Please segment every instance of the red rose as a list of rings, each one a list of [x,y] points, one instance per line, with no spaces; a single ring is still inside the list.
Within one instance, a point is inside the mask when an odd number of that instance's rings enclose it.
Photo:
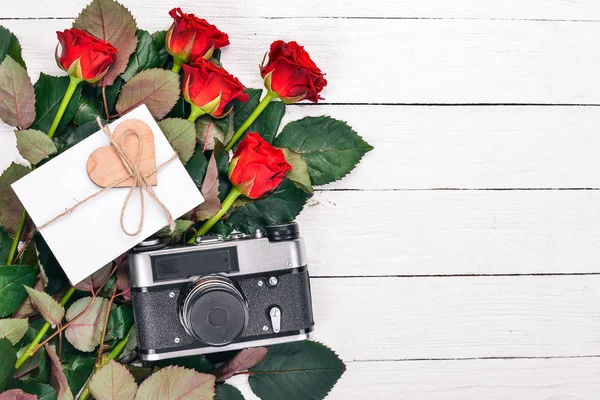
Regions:
[[[117,50],[109,43],[99,39],[82,30],[72,28],[61,32],[57,32],[59,43],[56,50],[56,59],[60,68],[66,71],[72,76],[76,78],[80,78],[91,83],[95,83],[102,79],[109,69],[115,62]]]
[[[223,69],[218,67],[202,58],[198,58],[191,66],[183,65],[184,70],[183,93],[185,100],[201,109],[203,113],[209,114],[215,117],[221,117],[225,108],[230,101],[236,99],[244,102],[248,100],[248,95],[244,92],[245,88],[238,79],[233,76]]]
[[[303,47],[294,41],[287,43],[280,40],[272,43],[269,54],[269,62],[265,65],[261,66],[261,74],[264,79],[267,89],[277,94],[285,103],[294,103],[304,99],[315,102],[322,98],[319,94],[327,84],[327,82],[321,70],[317,67]]]
[[[213,25],[209,24],[206,20],[198,18],[193,14],[184,14],[180,8],[173,8],[169,14],[175,21],[168,31],[166,35],[165,43],[167,51],[180,63],[186,63],[197,58],[210,58],[215,50],[229,45],[228,35],[222,32]]]
[[[240,142],[231,162],[230,162],[228,174],[231,182],[243,195],[252,199],[256,199],[273,190],[281,183],[285,176],[285,174],[293,168],[287,162],[282,151],[274,147],[263,139],[258,133],[248,132],[244,140]]]

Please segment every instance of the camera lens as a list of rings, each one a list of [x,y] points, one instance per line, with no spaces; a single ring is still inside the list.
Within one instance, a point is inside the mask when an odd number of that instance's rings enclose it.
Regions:
[[[248,319],[248,309],[244,297],[229,279],[218,276],[210,276],[201,279],[192,285],[187,292],[181,308],[181,320],[187,332],[201,342],[213,346],[224,346],[237,340],[244,332]]]

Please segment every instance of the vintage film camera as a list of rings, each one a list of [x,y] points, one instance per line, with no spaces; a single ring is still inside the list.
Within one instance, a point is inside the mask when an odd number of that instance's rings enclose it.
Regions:
[[[130,275],[134,315],[140,360],[153,361],[177,357],[220,352],[308,339],[314,327],[309,277],[304,245],[296,223],[267,227],[267,237],[263,237],[259,230],[255,236],[233,234],[226,240],[219,236],[204,236],[194,245],[167,247],[157,241],[146,241],[139,244],[129,255]]]

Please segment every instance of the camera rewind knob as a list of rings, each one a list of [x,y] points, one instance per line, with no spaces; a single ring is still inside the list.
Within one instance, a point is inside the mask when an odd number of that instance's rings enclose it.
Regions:
[[[270,242],[277,242],[281,241],[294,240],[299,237],[299,229],[297,223],[293,222],[293,223],[282,225],[270,226],[266,227],[267,236]]]
[[[269,312],[271,323],[273,330],[274,333],[279,333],[281,328],[281,310],[277,307],[272,307]]]

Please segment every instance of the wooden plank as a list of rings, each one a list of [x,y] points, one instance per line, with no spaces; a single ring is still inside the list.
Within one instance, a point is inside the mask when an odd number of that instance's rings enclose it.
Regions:
[[[581,188],[598,187],[600,183],[600,136],[597,128],[600,124],[600,107],[490,107],[350,106],[320,105],[289,107],[283,125],[306,116],[328,115],[346,121],[375,148],[350,175],[337,183],[325,186],[330,189],[378,189],[489,188]]]
[[[353,128],[375,147],[351,174],[338,182],[325,187],[329,189],[369,189],[500,188],[596,188],[600,186],[600,136],[597,128],[600,124],[600,107],[455,107],[318,105],[289,107],[283,124],[308,116],[329,115],[348,122]],[[7,155],[0,157],[0,172],[17,155],[12,132],[0,134],[0,150]]]
[[[349,192],[319,192],[298,218],[301,231],[306,241],[311,273],[315,276],[499,274],[581,273],[600,273],[597,261],[600,257],[598,238],[600,191],[397,191],[367,192],[353,191]]]
[[[388,362],[349,362],[345,373],[326,399],[331,400],[365,399],[374,398],[378,400],[456,400],[475,399],[498,400],[516,399],[539,400],[596,400],[600,389],[600,358],[589,359],[537,359],[434,361]],[[247,376],[239,375],[228,381],[242,390],[245,400],[259,400],[252,392],[247,382]]]
[[[222,18],[213,22],[230,34],[232,45],[224,51],[223,64],[249,87],[258,87],[262,85],[257,66],[273,40],[280,38],[304,43],[315,60],[328,75],[329,85],[323,94],[329,103],[489,103],[600,104],[600,74],[596,73],[600,65],[600,42],[597,23],[494,20],[463,21],[459,20],[295,19],[246,19],[242,24],[238,19]],[[51,73],[61,73],[53,61],[56,42],[54,31],[68,27],[71,20],[6,20],[3,24],[16,33],[22,42],[31,75],[36,78],[41,70]],[[139,26],[150,30],[167,29],[171,21],[167,18],[140,18]]]
[[[204,18],[225,17],[233,18],[256,17],[365,17],[404,18],[470,18],[541,19],[600,19],[600,5],[592,0],[585,0],[574,2],[566,0],[529,0],[525,2],[517,0],[495,1],[482,2],[475,0],[466,0],[451,2],[440,0],[376,0],[368,2],[336,0],[325,1],[309,0],[301,2],[290,0],[283,0],[275,2],[264,0],[239,0],[233,3],[214,0],[205,0],[200,4],[194,0],[179,0],[176,4],[188,12],[193,12]],[[56,0],[51,3],[46,3],[33,0],[27,0],[19,3],[19,7],[5,7],[2,11],[1,18],[74,17],[88,4],[90,0]],[[121,0],[135,16],[165,16],[174,4],[160,0]]]
[[[521,276],[517,277],[403,278],[353,278],[313,279],[311,283],[316,324],[315,339],[333,348],[345,361],[364,360],[445,359],[495,357],[554,357],[599,355],[600,315],[600,276]]]

